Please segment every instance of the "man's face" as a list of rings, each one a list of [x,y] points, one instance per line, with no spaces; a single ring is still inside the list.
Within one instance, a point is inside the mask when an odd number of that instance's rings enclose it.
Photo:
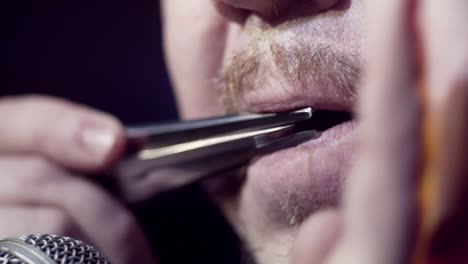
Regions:
[[[331,0],[199,0],[195,1],[177,0],[164,0],[164,9],[167,58],[181,112],[184,118],[197,118],[223,114],[227,112],[281,112],[309,106],[318,109],[352,112],[355,102],[356,87],[360,76],[361,54],[361,22],[364,10],[360,0],[339,1]],[[233,196],[218,198],[229,219],[248,244],[260,263],[287,263],[289,250],[297,228],[305,218],[316,210],[337,205],[344,177],[350,166],[351,155],[356,144],[355,139],[354,122],[350,121],[327,130],[319,139],[257,159],[248,167],[245,179]]]

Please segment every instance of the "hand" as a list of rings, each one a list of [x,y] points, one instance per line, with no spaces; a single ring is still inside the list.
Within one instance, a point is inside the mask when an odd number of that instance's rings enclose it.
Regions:
[[[464,224],[468,223],[466,194],[468,190],[468,160],[465,153],[468,148],[468,48],[468,2],[463,0],[382,1],[368,0],[366,5],[368,16],[366,23],[368,33],[364,49],[367,55],[364,79],[360,96],[361,148],[348,182],[342,209],[318,213],[307,222],[299,234],[292,255],[292,264],[319,263],[339,264],[356,263],[362,264],[427,263],[467,263],[468,235]]]
[[[107,167],[120,157],[124,148],[124,139],[122,125],[111,116],[55,98],[38,96],[0,98],[0,237],[17,237],[22,235],[38,233],[64,235],[83,240],[93,245],[114,263],[153,263],[151,254],[143,233],[131,213],[103,189],[85,178],[84,174],[97,172]]]

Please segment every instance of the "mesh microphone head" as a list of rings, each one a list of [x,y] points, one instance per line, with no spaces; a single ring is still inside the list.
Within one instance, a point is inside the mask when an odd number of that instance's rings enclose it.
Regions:
[[[0,241],[0,264],[75,264],[111,264],[97,250],[81,241],[67,237],[52,235],[31,235],[25,236],[18,239],[6,239]]]

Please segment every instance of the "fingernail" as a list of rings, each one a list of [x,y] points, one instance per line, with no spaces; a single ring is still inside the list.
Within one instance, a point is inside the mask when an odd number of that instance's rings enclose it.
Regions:
[[[106,159],[111,151],[114,144],[116,140],[116,134],[108,129],[98,128],[87,128],[83,130],[81,137],[82,137],[82,141],[86,150],[90,152],[95,158],[101,160]]]

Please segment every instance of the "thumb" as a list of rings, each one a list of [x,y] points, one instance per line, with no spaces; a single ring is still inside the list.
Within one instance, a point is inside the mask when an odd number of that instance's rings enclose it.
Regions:
[[[21,97],[8,97],[0,99],[0,154],[33,154],[45,156],[55,162],[68,168],[85,172],[92,172],[100,170],[108,166],[120,156],[124,148],[124,134],[122,126],[118,120],[106,114],[69,102],[56,98],[41,96],[23,96]]]
[[[335,211],[323,211],[325,212],[320,212],[314,215],[304,223],[299,232],[291,252],[291,264],[315,264],[324,263],[332,249],[333,249],[341,233],[341,219],[339,213]]]

